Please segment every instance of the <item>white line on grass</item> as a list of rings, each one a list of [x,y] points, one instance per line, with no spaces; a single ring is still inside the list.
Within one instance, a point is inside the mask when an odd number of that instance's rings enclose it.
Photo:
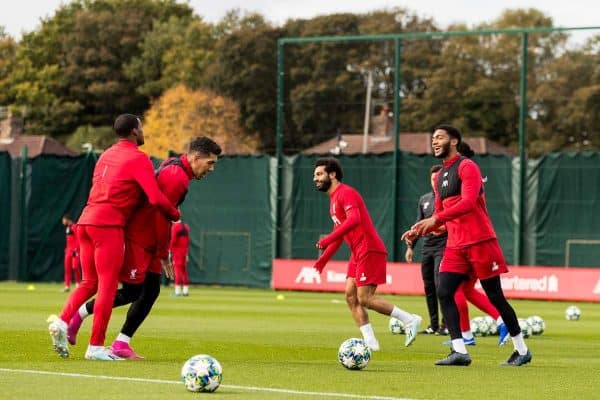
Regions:
[[[230,385],[220,385],[224,388],[251,391],[258,391],[279,393],[325,397],[350,398],[372,400],[413,400],[415,399],[391,397],[339,393],[325,392],[314,392],[285,389],[270,388],[246,386]],[[0,368],[0,371],[12,373],[20,373],[44,375],[51,375],[71,377],[99,379],[150,383],[173,384],[181,385],[180,381],[141,378],[109,376],[59,372],[28,370]]]

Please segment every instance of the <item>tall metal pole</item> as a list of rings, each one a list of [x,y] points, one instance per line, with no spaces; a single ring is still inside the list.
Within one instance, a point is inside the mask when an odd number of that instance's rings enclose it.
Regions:
[[[277,120],[276,125],[276,179],[276,197],[274,214],[275,218],[275,225],[273,230],[272,251],[273,258],[279,257],[279,247],[281,224],[282,183],[283,167],[283,125],[284,89],[284,43],[279,39],[277,49],[277,106],[276,116]]]
[[[371,103],[373,80],[373,70],[369,69],[367,72],[367,82],[365,106],[365,112],[363,130],[363,140],[362,153],[365,154],[368,152],[368,140],[370,120],[371,108]]]
[[[527,72],[528,56],[527,52],[528,44],[528,33],[524,31],[521,35],[521,63],[520,86],[519,134],[519,185],[518,208],[518,220],[516,224],[515,249],[514,263],[517,265],[523,265],[523,240],[525,225],[526,180],[527,165],[526,154],[526,137],[527,93]]]
[[[20,215],[21,219],[20,223],[19,242],[19,249],[18,276],[19,280],[23,280],[27,278],[27,249],[28,251],[27,240],[28,235],[27,228],[28,224],[27,199],[28,175],[27,177],[28,151],[28,146],[22,146],[21,157],[22,161],[20,175]]]
[[[394,124],[394,140],[393,163],[392,192],[392,247],[391,259],[397,262],[397,256],[396,251],[398,239],[398,223],[397,218],[399,205],[398,196],[399,166],[399,142],[400,120],[400,106],[401,70],[401,60],[402,44],[401,39],[397,38],[394,41],[395,48],[394,69],[394,104],[393,108]]]

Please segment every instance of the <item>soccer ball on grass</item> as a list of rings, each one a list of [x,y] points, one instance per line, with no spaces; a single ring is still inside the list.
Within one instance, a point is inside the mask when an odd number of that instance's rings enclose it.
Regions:
[[[567,320],[579,320],[581,316],[581,312],[579,308],[574,305],[572,305],[567,308],[565,312],[565,316]]]
[[[181,377],[186,389],[192,392],[214,392],[220,386],[222,379],[222,368],[219,362],[211,356],[203,354],[192,356],[183,366],[181,372]]]
[[[518,318],[518,322],[521,329],[521,332],[524,338],[528,338],[529,337],[533,334],[533,330],[527,319],[522,318]]]
[[[532,316],[528,318],[527,317],[527,321],[532,328],[532,331],[533,335],[541,335],[545,330],[545,324],[544,320],[540,317],[536,315],[537,316]]]
[[[392,334],[404,334],[405,332],[405,327],[403,322],[396,318],[392,317],[391,317],[389,321],[389,329]]]
[[[364,340],[357,338],[350,338],[343,342],[339,348],[338,353],[338,360],[345,368],[353,370],[359,370],[365,368],[369,362],[371,357],[371,352]]]
[[[487,322],[483,317],[479,316],[478,317],[474,317],[470,322],[470,327],[471,331],[474,336],[486,336],[488,333],[489,328]]]

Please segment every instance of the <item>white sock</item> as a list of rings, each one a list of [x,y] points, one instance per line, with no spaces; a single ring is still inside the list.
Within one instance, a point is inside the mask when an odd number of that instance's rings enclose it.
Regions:
[[[66,330],[68,326],[68,324],[66,322],[59,318],[57,318],[54,323],[56,323],[61,329]]]
[[[527,353],[528,349],[525,343],[522,333],[520,333],[516,336],[512,337],[511,338],[513,342],[514,348],[520,355],[524,355]]]
[[[116,341],[119,341],[124,342],[128,344],[130,343],[131,337],[128,336],[121,333],[119,333],[116,339]]]
[[[452,342],[452,346],[454,350],[455,351],[462,354],[468,354],[466,347],[462,338],[458,338],[460,339],[453,339]]]
[[[85,319],[89,314],[88,312],[85,304],[83,304],[78,310],[79,316],[82,318],[80,319]]]
[[[413,314],[407,312],[401,309],[396,306],[394,306],[394,307],[390,315],[390,316],[400,320],[401,321],[405,324],[409,324],[413,321],[414,317]]]
[[[370,323],[368,323],[359,327],[364,339],[367,343],[371,343],[375,341],[377,341],[376,340],[372,326]]]
[[[501,316],[499,316],[496,321],[497,326],[498,326],[504,323],[503,320]]]
[[[465,339],[474,339],[474,337],[471,331],[464,331],[466,332],[462,332],[462,337]]]
[[[189,292],[189,287],[188,285],[184,285],[183,288],[183,294],[188,294]]]
[[[100,346],[88,345],[88,347],[86,353],[90,353],[89,354],[99,351],[103,351],[104,350],[104,346]]]
[[[179,285],[175,285],[175,294],[177,295],[181,294],[181,286]]]

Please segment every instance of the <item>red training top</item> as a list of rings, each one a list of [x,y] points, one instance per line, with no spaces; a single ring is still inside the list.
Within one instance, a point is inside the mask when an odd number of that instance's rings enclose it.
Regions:
[[[100,157],[94,169],[92,186],[87,203],[78,222],[79,225],[111,226],[124,226],[134,210],[143,199],[142,193],[146,195],[150,204],[157,207],[172,220],[180,219],[180,213],[159,190],[154,174],[152,163],[146,154],[139,150],[135,144],[125,139],[120,139],[117,143],[105,151]]]
[[[326,248],[324,252],[317,261],[317,269],[321,270],[341,244],[342,238],[349,246],[356,261],[369,252],[377,252],[387,254],[387,250],[384,244],[374,226],[369,213],[362,197],[356,190],[345,184],[340,184],[330,196],[330,214],[334,224],[334,230],[328,235],[318,241],[322,248]]]
[[[69,226],[66,227],[66,251],[70,251],[79,249],[79,244],[77,236],[77,225],[74,223]]]
[[[172,224],[171,232],[170,247],[171,252],[174,253],[180,252],[181,253],[187,253],[189,245],[189,234],[190,230],[188,225],[180,221]]]
[[[156,208],[151,206],[147,201],[142,206],[136,210],[128,223],[126,227],[125,233],[127,240],[135,242],[160,259],[165,259],[168,257],[169,245],[170,223]],[[194,176],[192,170],[185,154],[179,158],[181,161],[181,166],[169,163],[170,159],[166,160],[162,163],[156,180],[160,189],[166,196],[171,204],[175,206],[179,204],[183,199],[188,190],[190,181]]]
[[[440,195],[440,187],[453,185],[453,182],[444,182],[444,179],[452,174],[444,176],[446,170],[450,170],[462,155],[459,154],[445,162],[437,177],[437,183],[434,187],[435,195],[435,211],[434,216],[437,222],[446,226],[448,233],[447,248],[460,248],[491,239],[497,238],[487,211],[482,178],[479,168],[472,160],[463,158],[458,166],[458,174],[454,183],[460,186],[459,193],[442,199]]]

